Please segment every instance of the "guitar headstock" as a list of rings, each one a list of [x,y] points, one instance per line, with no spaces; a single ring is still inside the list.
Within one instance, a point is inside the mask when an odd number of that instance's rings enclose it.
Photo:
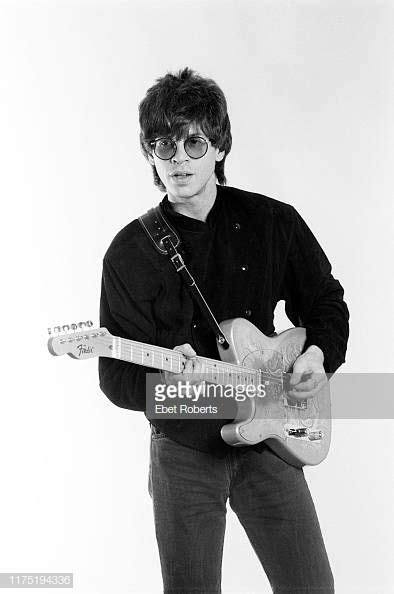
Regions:
[[[101,356],[111,356],[112,342],[113,337],[106,328],[92,328],[93,323],[89,321],[76,324],[65,325],[47,329],[51,336],[48,340],[48,349],[51,354],[57,356],[67,354],[71,357],[77,359],[86,359]]]

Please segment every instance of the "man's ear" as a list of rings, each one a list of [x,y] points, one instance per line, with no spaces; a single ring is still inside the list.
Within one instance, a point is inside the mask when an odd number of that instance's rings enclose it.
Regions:
[[[155,165],[154,160],[154,159],[151,153],[148,153],[147,157],[150,164],[154,166]]]
[[[219,151],[216,156],[216,161],[218,162],[222,161],[225,155],[225,151]]]

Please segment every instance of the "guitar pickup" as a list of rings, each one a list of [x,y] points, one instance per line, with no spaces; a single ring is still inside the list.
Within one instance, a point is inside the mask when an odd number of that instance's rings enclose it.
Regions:
[[[289,436],[297,437],[301,437],[306,436],[308,432],[307,428],[295,428],[293,429],[288,429],[287,431]]]
[[[305,399],[301,399],[303,400],[285,398],[285,406],[289,407],[290,408],[300,409],[304,410],[307,409],[307,400]]]

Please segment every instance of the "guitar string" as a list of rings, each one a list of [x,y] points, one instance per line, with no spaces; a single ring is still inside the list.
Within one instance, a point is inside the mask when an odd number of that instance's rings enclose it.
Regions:
[[[152,352],[151,366],[154,368],[160,367],[156,358],[163,359],[165,358],[169,364],[166,369],[175,373],[181,373],[182,370],[181,363],[183,357],[182,353],[177,353],[172,350],[154,345],[150,345],[142,346],[139,342],[121,338],[120,341],[120,351],[125,350],[125,361],[132,361],[132,356],[137,356],[142,364],[147,366],[147,358]],[[213,376],[227,375],[234,376],[243,383],[254,383],[252,382],[245,382],[246,376],[253,376],[256,380],[258,376],[257,370],[231,364],[227,364],[217,360],[197,356],[203,365],[202,373],[209,373]],[[174,370],[174,362],[179,368]],[[120,339],[114,338],[115,342]],[[118,350],[116,346],[114,350]]]
[[[86,343],[93,340],[100,345],[113,346],[114,342],[120,342],[120,350],[116,344],[111,353],[127,348],[130,352],[130,357],[123,360],[132,362],[131,357],[133,355],[140,356],[142,365],[148,366],[146,359],[146,353],[150,351],[153,355],[152,360],[152,368],[161,368],[154,359],[156,355],[170,361],[171,369],[166,370],[174,372],[174,362],[178,364],[179,368],[178,373],[181,373],[180,361],[183,355],[165,347],[160,347],[156,345],[143,345],[143,343],[120,337],[104,336],[105,337],[90,336],[87,334],[72,334],[54,338],[58,342],[63,341],[70,344],[76,340],[76,336],[86,340],[84,336],[88,336]],[[282,377],[283,373],[280,369],[281,376],[277,377],[268,372],[204,357],[196,356],[203,364],[208,372],[212,373],[213,375],[220,374],[234,375],[238,378],[249,375],[256,380],[259,378],[276,383],[282,383]],[[204,374],[205,368],[202,372]]]
[[[70,345],[75,341],[77,336],[86,341],[87,345],[92,339],[100,345],[113,346],[118,341],[120,348],[117,345],[112,349],[110,358],[118,358],[127,362],[133,362],[131,356],[136,355],[141,358],[141,364],[146,366],[146,352],[149,351],[154,355],[152,359],[152,368],[160,368],[153,359],[156,354],[163,360],[165,358],[171,360],[171,369],[167,369],[172,372],[174,360],[180,366],[180,361],[183,355],[165,347],[140,343],[137,341],[120,337],[106,336],[94,336],[86,334],[72,334],[53,337],[53,342],[62,342]],[[247,381],[247,376],[262,377],[268,374],[259,370],[217,360],[196,356],[199,360],[206,364],[207,370],[215,370],[215,375],[236,375],[238,378],[243,376]],[[297,408],[289,410],[287,406],[285,406],[286,423],[294,422],[296,417],[298,421],[302,420],[304,411]],[[275,383],[282,383],[282,379],[275,378],[269,375],[269,380]],[[114,356],[112,353],[120,351],[118,357]],[[231,384],[233,382],[227,381],[222,382],[218,382]],[[250,383],[244,380],[243,385]],[[126,351],[122,357],[122,350]],[[227,371],[234,368],[234,372]],[[84,337],[88,336],[87,341]]]

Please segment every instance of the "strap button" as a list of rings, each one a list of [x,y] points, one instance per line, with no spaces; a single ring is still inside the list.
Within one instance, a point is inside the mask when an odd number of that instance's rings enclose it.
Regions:
[[[246,309],[245,311],[245,315],[248,317],[250,317],[252,313],[253,312],[249,309]]]
[[[249,268],[248,265],[244,264],[246,265],[242,265],[241,268],[242,271],[248,271]]]
[[[240,223],[236,222],[234,225],[235,230],[239,231],[241,227]]]

